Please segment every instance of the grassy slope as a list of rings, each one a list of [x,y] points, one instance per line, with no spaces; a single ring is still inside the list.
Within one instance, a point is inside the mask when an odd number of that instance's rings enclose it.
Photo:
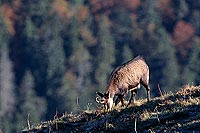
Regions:
[[[200,86],[189,86],[187,85],[175,94],[166,94],[160,97],[152,99],[148,104],[145,100],[141,100],[137,101],[136,105],[126,108],[115,108],[112,112],[104,113],[103,110],[97,110],[93,112],[82,112],[78,114],[66,114],[59,118],[51,121],[41,123],[34,126],[29,131],[38,132],[47,132],[51,131],[68,132],[101,132],[99,131],[108,132],[115,131],[142,132],[187,132],[200,132]],[[28,132],[25,128],[22,132]]]

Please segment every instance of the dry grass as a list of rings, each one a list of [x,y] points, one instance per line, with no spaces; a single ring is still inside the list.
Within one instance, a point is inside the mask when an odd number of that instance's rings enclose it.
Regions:
[[[185,85],[181,90],[174,94],[172,93],[165,94],[161,97],[152,99],[151,101],[147,103],[146,100],[141,99],[134,105],[128,108],[122,107],[116,107],[113,111],[109,112],[104,112],[104,110],[96,110],[92,112],[82,112],[78,114],[66,114],[59,118],[52,121],[45,122],[37,125],[31,128],[31,130],[24,129],[22,132],[27,132],[31,131],[36,132],[57,132],[55,131],[64,132],[120,132],[124,131],[133,132],[179,132],[200,132],[200,86],[193,86]]]

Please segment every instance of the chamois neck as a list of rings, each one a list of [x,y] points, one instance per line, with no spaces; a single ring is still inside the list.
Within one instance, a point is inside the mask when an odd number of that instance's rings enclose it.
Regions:
[[[111,85],[110,85],[108,86],[107,87],[107,93],[109,94],[109,98],[113,98],[116,92],[115,88],[116,90],[116,87]]]

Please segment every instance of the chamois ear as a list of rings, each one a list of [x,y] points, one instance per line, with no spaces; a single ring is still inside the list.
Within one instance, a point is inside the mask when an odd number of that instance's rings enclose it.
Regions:
[[[104,94],[100,92],[97,92],[95,93],[101,97],[104,97]]]

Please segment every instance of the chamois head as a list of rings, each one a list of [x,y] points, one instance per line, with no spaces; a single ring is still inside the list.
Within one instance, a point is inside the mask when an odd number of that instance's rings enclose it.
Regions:
[[[98,92],[96,92],[98,93],[96,94],[100,96],[100,100],[99,97],[96,97],[96,101],[97,103],[104,104],[105,107],[108,111],[108,109],[111,110],[113,103],[113,98],[110,98],[110,93],[109,92],[102,94],[104,93]]]

